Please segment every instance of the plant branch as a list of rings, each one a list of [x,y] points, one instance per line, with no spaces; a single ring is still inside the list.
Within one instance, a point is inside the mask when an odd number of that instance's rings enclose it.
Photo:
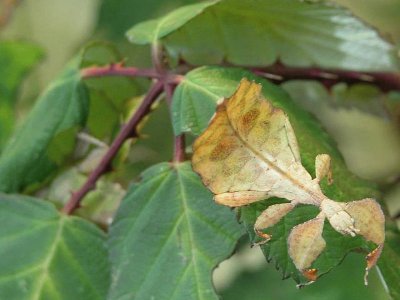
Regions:
[[[174,137],[174,151],[173,162],[181,162],[185,161],[186,157],[185,147],[186,147],[185,139],[185,135],[184,134],[180,134],[180,135]]]
[[[142,69],[134,67],[126,67],[121,63],[114,63],[106,66],[94,66],[81,69],[81,76],[84,78],[100,77],[109,76],[117,76],[138,77],[142,77],[155,78],[159,79],[161,76],[156,70],[152,69]]]
[[[274,82],[279,83],[290,80],[315,80],[320,81],[329,88],[339,82],[344,82],[349,84],[360,83],[366,83],[373,84],[379,87],[382,91],[386,92],[392,90],[400,90],[400,73],[388,72],[361,72],[349,70],[329,69],[316,68],[314,67],[309,68],[289,67],[278,63],[271,66],[260,68],[253,68],[252,71],[257,75],[267,78]]]
[[[385,92],[392,90],[400,90],[400,73],[388,72],[362,72],[347,70],[314,68],[307,68],[289,67],[278,63],[271,66],[260,68],[251,68],[252,72],[259,76],[264,77],[278,84],[290,80],[314,80],[319,81],[329,88],[340,82],[344,82],[349,84],[362,83],[367,83],[375,85]],[[162,70],[152,69],[144,69],[133,67],[126,67],[121,63],[112,64],[105,66],[94,66],[85,68],[80,71],[83,78],[88,78],[110,76],[145,77],[162,80],[169,83],[178,83],[182,80],[183,75],[166,72],[159,64],[159,56],[154,63]]]
[[[186,147],[184,134],[180,134],[182,135],[174,136],[174,149],[173,162],[181,162],[185,161],[186,157],[185,148]],[[166,99],[166,101],[168,105],[170,110],[171,117],[172,119],[172,109],[173,93],[175,86],[171,84],[165,83],[164,84],[164,88]]]
[[[168,105],[170,110],[171,110],[172,105],[172,101],[173,97],[174,87],[167,83],[164,83],[164,89],[165,93],[166,101]]]
[[[109,171],[112,161],[125,141],[131,137],[137,136],[136,128],[142,120],[150,111],[152,105],[163,90],[163,84],[161,81],[157,81],[150,89],[144,98],[141,104],[135,113],[126,125],[125,124],[98,165],[89,176],[87,180],[84,184],[78,191],[74,192],[69,200],[61,211],[66,214],[71,214],[78,208],[83,197],[91,190],[95,188],[97,180],[105,173]]]
[[[155,69],[144,69],[133,67],[127,67],[120,63],[115,63],[105,66],[93,66],[81,69],[80,72],[83,79],[91,78],[111,76],[139,77],[145,77],[159,80],[168,83],[177,84],[183,79],[183,75],[177,74],[170,72],[165,72],[161,73]]]

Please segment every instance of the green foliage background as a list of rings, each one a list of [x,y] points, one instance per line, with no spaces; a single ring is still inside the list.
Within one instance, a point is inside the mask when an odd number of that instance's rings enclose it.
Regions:
[[[133,24],[152,18],[161,17],[167,12],[181,5],[198,1],[148,1],[106,0],[74,1],[48,0],[38,1],[24,0],[8,27],[0,32],[0,42],[11,39],[23,39],[40,45],[43,49],[30,50],[31,56],[24,67],[29,68],[41,58],[41,66],[30,73],[21,89],[9,93],[16,99],[13,104],[11,128],[15,126],[19,128],[37,96],[62,70],[66,62],[70,60],[85,41],[96,39],[109,39],[117,43],[121,55],[111,49],[107,52],[88,50],[84,64],[107,62],[111,58],[126,57],[128,63],[140,66],[150,66],[149,46],[131,46],[123,35]],[[376,113],[376,109],[361,101],[338,93],[329,94],[315,83],[290,82],[283,85],[296,102],[317,116],[336,142],[351,170],[362,177],[385,183],[400,172],[400,143],[398,127],[385,112]],[[224,299],[307,299],[313,298],[338,299],[361,297],[365,299],[387,299],[387,295],[377,273],[373,272],[368,290],[362,284],[362,270],[358,267],[363,264],[359,256],[352,254],[332,273],[321,278],[317,285],[298,291],[291,280],[281,281],[272,264],[267,265],[257,249],[247,253],[248,242],[243,242],[240,247],[244,250],[219,268],[213,279]],[[107,142],[111,141],[122,121],[126,119],[137,105],[137,99],[147,86],[147,82],[118,81],[114,79],[103,79],[99,82],[89,82],[92,102],[89,110],[114,126],[100,128],[103,123],[84,111],[73,122],[60,130],[79,128],[83,118],[88,118],[90,134]],[[117,186],[106,186],[106,191],[125,191],[131,182],[125,178],[136,178],[141,171],[156,163],[171,160],[172,130],[169,120],[169,114],[165,104],[161,104],[142,128],[143,137],[132,148],[127,145],[117,172],[106,176],[105,180],[116,182]],[[353,12],[380,30],[382,35],[400,46],[400,28],[398,19],[400,4],[397,0],[377,1],[369,0],[361,2],[338,0],[337,2],[351,8]],[[101,195],[94,195],[97,201],[104,201],[105,206],[79,211],[80,214],[101,224],[109,217],[108,211],[117,208],[120,199],[113,199],[110,207]],[[81,183],[68,179],[59,185],[54,183],[50,188],[40,191],[60,207],[65,200],[54,192],[67,184],[75,190]],[[48,226],[50,231],[59,221],[55,211],[44,205],[38,205],[38,218],[49,218],[53,220]],[[394,262],[399,261],[395,250],[398,245],[398,230],[395,224],[390,224],[393,236],[388,235],[388,242],[392,244],[391,253]],[[82,234],[93,235],[94,242],[101,244],[104,238],[100,231],[82,223],[76,226],[85,228]],[[84,178],[88,175],[82,164],[77,167],[69,160],[67,164],[62,166],[64,174],[72,170]],[[391,214],[399,209],[399,201],[393,200],[387,203]],[[12,203],[6,198],[1,205],[11,205],[6,209],[19,210],[18,203]],[[107,93],[108,87],[118,84],[117,95]],[[46,243],[42,242],[35,251],[46,251]],[[1,130],[0,150],[6,138]],[[343,104],[347,99],[349,107],[357,107],[362,109],[350,109]],[[96,161],[95,155],[91,160],[86,158],[88,165]],[[75,15],[73,23],[65,12]],[[392,281],[399,280],[394,269]],[[84,156],[76,152],[75,161]],[[60,280],[59,286],[70,284]],[[52,288],[44,289],[51,296]],[[61,147],[55,141],[52,147]],[[107,282],[102,277],[98,282]],[[65,132],[67,136],[76,132]],[[61,247],[60,256],[65,255]],[[7,184],[7,178],[0,183]],[[37,203],[34,198],[28,202]],[[256,262],[249,262],[251,256]],[[391,199],[399,198],[392,195]]]

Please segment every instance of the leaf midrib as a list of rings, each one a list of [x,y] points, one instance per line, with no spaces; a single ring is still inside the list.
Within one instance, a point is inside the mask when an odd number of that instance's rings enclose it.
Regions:
[[[45,283],[47,278],[49,274],[49,269],[51,265],[53,259],[55,255],[57,249],[62,238],[62,234],[67,217],[61,215],[57,229],[52,246],[50,248],[45,260],[44,260],[42,269],[42,273],[38,281],[38,286],[35,293],[33,295],[32,300],[39,300]]]
[[[179,183],[179,187],[181,192],[181,200],[183,212],[184,217],[186,221],[188,229],[188,234],[191,252],[191,263],[192,261],[194,275],[196,279],[196,290],[198,297],[198,299],[203,299],[202,296],[199,285],[197,283],[199,280],[198,270],[197,263],[195,255],[196,249],[194,240],[193,236],[192,227],[190,220],[188,216],[190,210],[188,207],[187,198],[183,181],[180,174],[180,170],[177,170],[177,178]]]

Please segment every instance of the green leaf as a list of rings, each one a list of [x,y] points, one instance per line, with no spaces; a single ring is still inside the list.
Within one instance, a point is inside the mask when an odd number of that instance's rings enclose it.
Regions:
[[[4,150],[0,159],[0,191],[7,192],[13,192],[21,190],[33,184],[38,184],[45,179],[50,174],[72,149],[71,144],[71,139],[66,137],[66,131],[73,135],[75,131],[73,128],[84,126],[88,112],[89,101],[86,89],[81,80],[80,75],[76,67],[71,66],[56,80],[52,83],[40,97],[21,128],[10,141]],[[55,140],[59,134],[63,134],[63,138],[70,144],[68,147],[69,151],[63,151],[57,157],[57,150],[49,151],[53,147],[60,148],[60,140]]]
[[[0,86],[0,150],[12,132],[14,125],[14,110],[13,110],[19,85],[26,74],[30,70],[36,65],[41,58],[43,53],[39,47],[28,43],[1,41],[0,46],[0,79],[1,77]]]
[[[163,299],[218,299],[211,282],[211,272],[219,262],[229,256],[242,232],[234,217],[227,208],[215,205],[212,196],[202,184],[197,175],[193,172],[189,163],[174,165],[167,163],[161,163],[145,171],[141,182],[134,185],[123,201],[110,230],[110,242],[113,281],[110,293],[110,299],[144,299],[148,298]]]
[[[261,247],[264,254],[268,261],[273,261],[277,269],[281,269],[283,278],[292,277],[297,283],[306,283],[309,279],[304,279],[295,267],[287,251],[288,247],[287,241],[291,230],[294,226],[307,221],[317,216],[318,212],[317,207],[304,206],[300,206],[286,215],[284,219],[267,231],[272,235],[272,239],[266,244]],[[317,269],[319,275],[325,274],[341,263],[347,253],[353,250],[358,250],[362,249],[365,254],[374,249],[374,247],[365,242],[360,235],[354,238],[341,235],[332,228],[327,221],[324,226],[323,237],[326,242],[326,247],[317,259],[312,266]],[[252,240],[256,240],[253,231],[254,222],[257,216],[259,216],[264,209],[270,205],[278,203],[282,203],[282,200],[267,200],[266,202],[254,205],[250,208],[246,208],[242,209],[242,220],[247,224],[249,233]],[[365,270],[365,262],[359,265],[359,271]],[[361,274],[358,279],[360,283],[364,281]]]
[[[157,19],[146,21],[137,25],[127,32],[127,36],[132,43],[141,44],[155,43],[158,40],[180,28],[192,19],[203,12],[206,8],[216,3],[218,1],[206,1],[202,2],[181,7],[170,13],[164,17]]]
[[[400,42],[400,32],[399,27],[398,16],[400,13],[400,2],[396,0],[390,0],[385,2],[372,0],[357,1],[347,0],[335,0],[334,2],[338,3],[347,7],[356,15],[360,17],[375,28],[377,28],[381,34],[383,36],[397,44]]]
[[[171,0],[167,1],[159,0],[150,0],[141,2],[140,5],[130,0],[121,0],[117,2],[112,0],[104,0],[102,3],[99,18],[99,26],[101,30],[106,32],[107,36],[113,38],[120,40],[127,28],[131,26],[132,22],[138,22],[146,20],[147,18],[155,16],[172,8],[178,7],[181,5],[198,2],[195,0]],[[118,18],[114,17],[118,15]]]
[[[276,106],[284,110],[288,115],[299,142],[302,164],[314,176],[314,162],[317,154],[326,153],[332,157],[334,185],[328,186],[323,180],[322,187],[325,195],[332,199],[343,201],[377,196],[377,192],[373,185],[356,177],[348,171],[340,154],[336,148],[333,141],[320,126],[316,119],[291,100],[287,93],[277,86],[270,83],[264,79],[257,77],[248,71],[236,68],[208,67],[202,67],[189,72],[175,91],[173,102],[173,118],[175,133],[190,132],[198,134],[206,128],[208,122],[215,110],[217,100],[222,98],[231,96],[238,85],[240,80],[244,77],[262,84],[264,96]],[[299,206],[291,212],[269,231],[272,235],[272,240],[265,245],[262,249],[268,260],[274,260],[277,267],[281,269],[284,277],[292,276],[297,282],[303,282],[303,279],[293,264],[287,252],[287,237],[292,227],[298,224],[316,216],[318,212],[315,207],[307,206]],[[349,251],[360,247],[366,251],[373,250],[361,237],[353,238],[342,236],[331,228],[327,222],[324,227],[323,236],[328,246],[312,266],[318,268],[318,274],[324,274],[340,263]],[[257,216],[270,205],[283,200],[270,199],[241,209],[242,220],[248,229],[251,239],[254,239],[253,225]],[[359,268],[364,269],[365,265]]]
[[[0,261],[0,299],[7,299],[99,299],[105,299],[109,284],[109,267],[105,242],[105,234],[93,225],[79,218],[60,215],[54,206],[39,199],[17,195],[13,196],[0,194],[0,218],[3,222],[0,231],[0,251],[2,259]]]
[[[270,65],[278,60],[284,64],[295,66],[306,66],[319,65],[324,67],[365,70],[382,69],[394,70],[399,66],[393,47],[382,39],[373,29],[356,18],[348,10],[323,2],[313,2],[293,0],[255,0],[251,1],[231,0],[204,2],[195,6],[187,6],[173,12],[162,18],[141,23],[133,27],[128,33],[129,41],[140,44],[153,43],[160,38],[169,55],[176,59],[181,58],[191,64],[200,65],[227,62],[237,65],[254,66]],[[181,19],[172,19],[178,15]]]

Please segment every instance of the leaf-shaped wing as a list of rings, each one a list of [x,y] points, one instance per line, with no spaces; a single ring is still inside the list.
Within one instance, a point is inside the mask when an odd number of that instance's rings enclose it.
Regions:
[[[322,236],[323,227],[325,218],[323,217],[318,217],[298,225],[293,228],[288,238],[289,254],[297,268],[302,271],[305,276],[314,281],[316,278],[315,270],[307,270],[321,253],[324,249],[326,245],[325,241]]]
[[[373,199],[368,198],[363,200],[348,202],[346,205],[345,209],[348,214],[354,219],[355,223],[355,227],[359,229],[359,234],[363,236],[368,240],[373,242],[379,245],[383,244],[385,237],[385,233],[384,229],[385,225],[385,218],[379,204]]]
[[[281,109],[275,108],[261,95],[261,85],[243,79],[238,88],[231,98],[225,100],[218,106],[217,111],[208,128],[194,143],[193,167],[202,177],[203,181],[216,196],[216,200],[223,204],[231,206],[239,206],[273,196],[285,198],[291,201],[314,204],[319,203],[324,197],[321,192],[318,183],[314,181],[301,164],[297,142],[292,128],[286,115]]]

